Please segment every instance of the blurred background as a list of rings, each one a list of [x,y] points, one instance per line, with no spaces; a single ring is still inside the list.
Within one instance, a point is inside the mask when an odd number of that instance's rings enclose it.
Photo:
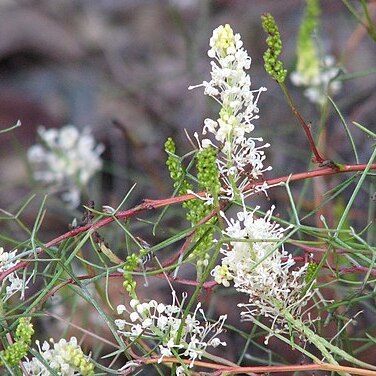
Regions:
[[[183,129],[191,135],[196,131],[200,132],[205,117],[215,116],[218,108],[213,100],[204,96],[201,88],[189,92],[187,87],[209,79],[208,41],[214,28],[223,23],[231,23],[235,32],[239,32],[252,59],[251,75],[253,88],[265,86],[269,89],[260,98],[260,118],[256,123],[255,136],[261,136],[273,146],[267,150],[268,161],[274,170],[268,175],[274,177],[306,169],[311,156],[303,133],[285,102],[278,85],[264,72],[262,56],[265,49],[265,36],[260,23],[260,16],[265,12],[271,12],[279,25],[284,46],[282,57],[290,73],[295,67],[296,38],[305,4],[303,0],[272,1],[240,0],[224,1],[164,0],[1,0],[0,5],[0,125],[2,129],[21,119],[22,127],[0,137],[1,208],[11,208],[24,193],[27,172],[24,161],[25,148],[37,142],[36,128],[41,125],[47,128],[73,124],[80,128],[89,127],[93,130],[95,138],[106,145],[104,174],[101,179],[102,189],[100,196],[93,191],[93,197],[105,204],[116,206],[136,180],[138,188],[132,199],[136,202],[145,197],[157,198],[171,194],[171,186],[164,165],[163,144],[167,136],[173,136],[179,144],[181,155],[191,149]],[[324,53],[334,55],[348,73],[372,68],[376,57],[374,42],[356,22],[340,0],[321,1],[322,13],[319,33]],[[347,122],[355,120],[362,124],[374,124],[376,75],[343,82],[342,91],[334,97]],[[322,145],[323,155],[343,163],[354,163],[349,143],[339,119],[330,107]],[[320,112],[303,95],[302,89],[294,87],[286,80],[296,104],[317,135]],[[368,154],[367,137],[350,124],[355,139],[364,145],[363,163]]]
[[[165,198],[173,194],[172,185],[165,166],[164,142],[170,135],[176,140],[180,156],[192,148],[183,130],[191,135],[202,130],[203,120],[218,113],[218,106],[199,89],[188,91],[188,87],[210,79],[210,66],[207,50],[212,30],[221,24],[229,23],[239,33],[252,60],[251,73],[252,84],[255,89],[264,86],[269,90],[259,98],[260,119],[255,122],[254,137],[263,137],[271,146],[267,151],[267,164],[274,167],[265,177],[277,177],[310,169],[310,151],[304,134],[288,107],[279,87],[263,70],[263,56],[266,46],[260,18],[264,12],[271,12],[278,23],[284,44],[282,59],[290,73],[296,67],[296,39],[305,4],[303,0],[78,0],[0,0],[0,126],[2,130],[21,120],[22,127],[0,136],[0,208],[14,214],[32,192],[38,195],[22,212],[23,221],[32,226],[43,194],[33,183],[26,161],[26,149],[38,141],[37,129],[41,124],[47,128],[58,128],[71,123],[82,129],[89,126],[97,141],[105,145],[103,173],[90,183],[88,198],[94,199],[97,208],[104,204],[116,207],[136,181],[138,185],[127,202],[126,209],[138,203],[144,198]],[[351,15],[340,0],[323,0],[319,33],[324,53],[333,55],[342,64],[344,72],[349,74],[373,68],[376,60],[375,43]],[[360,163],[367,163],[372,141],[350,123],[354,120],[375,131],[376,74],[343,82],[342,90],[333,98],[348,124],[358,148]],[[287,84],[299,110],[312,126],[313,135],[320,135],[320,149],[326,158],[349,164],[355,163],[350,143],[339,117],[329,105],[325,119],[319,127],[321,114],[318,108],[304,97],[302,89],[294,87],[287,78]],[[80,217],[81,208],[69,211],[51,198],[48,202],[48,221],[44,221],[40,235],[42,240],[50,240],[53,236],[64,232],[74,216]],[[345,177],[339,175],[315,181],[306,192],[301,205],[308,213],[323,199],[321,195]],[[278,213],[289,212],[289,202],[284,189],[270,190],[269,200],[277,205]],[[365,200],[356,203],[353,220],[363,224],[370,197],[365,196]],[[20,240],[26,235],[14,226],[12,235]],[[303,182],[294,184],[292,193],[299,193],[303,186]],[[218,314],[228,311],[228,307],[219,306]],[[328,222],[333,216],[333,212],[326,212]],[[371,8],[374,17],[376,11],[374,4]],[[263,194],[260,201],[266,202]]]

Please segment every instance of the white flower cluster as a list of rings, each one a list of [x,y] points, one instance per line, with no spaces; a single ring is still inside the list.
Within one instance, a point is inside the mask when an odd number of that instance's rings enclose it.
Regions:
[[[200,147],[207,147],[211,145],[219,149],[217,165],[221,181],[223,197],[230,200],[237,199],[243,202],[244,208],[242,212],[238,213],[237,220],[228,221],[222,212],[229,227],[222,233],[229,238],[228,243],[221,251],[224,256],[220,264],[211,271],[216,282],[228,288],[232,282],[237,290],[249,296],[249,303],[241,305],[247,310],[241,316],[246,320],[258,315],[270,318],[279,328],[286,329],[286,320],[283,313],[288,312],[293,315],[298,315],[312,294],[304,279],[308,265],[297,268],[291,255],[277,245],[282,239],[285,229],[271,221],[274,206],[269,210],[263,218],[257,218],[254,211],[247,211],[244,204],[244,198],[260,190],[265,192],[270,186],[266,183],[253,189],[250,184],[259,179],[263,172],[270,169],[264,167],[265,156],[264,149],[270,144],[263,144],[263,139],[248,136],[254,129],[253,121],[258,119],[258,102],[261,92],[267,89],[251,90],[251,80],[246,70],[250,68],[251,60],[244,48],[239,34],[234,34],[230,26],[224,25],[214,30],[208,54],[212,59],[211,80],[189,88],[204,87],[204,93],[214,98],[222,106],[217,121],[210,119],[205,119],[203,134],[212,134],[219,145],[215,145],[210,139],[203,139],[200,145],[199,136],[195,135]],[[319,83],[328,82],[332,79],[331,70],[326,77],[321,77]]]
[[[62,376],[89,375],[94,375],[94,364],[90,362],[90,357],[85,356],[80,346],[78,345],[76,337],[71,337],[68,343],[65,339],[61,339],[56,343],[51,339],[50,341],[53,345],[53,349],[47,341],[44,342],[41,348],[38,340],[36,342],[40,355],[48,366],[58,374]],[[36,376],[47,376],[52,375],[50,371],[38,358],[34,357],[30,360],[28,359],[23,362],[23,366],[29,375]]]
[[[271,167],[264,168],[263,162],[266,158],[263,149],[270,146],[268,143],[257,147],[255,141],[263,141],[262,138],[245,138],[235,145],[230,156],[222,155],[222,158],[217,158],[217,165],[219,173],[224,184],[223,191],[227,199],[233,199],[238,191],[245,197],[260,190],[264,190],[270,187],[266,184],[255,188],[247,188],[250,182],[258,179],[262,173],[271,169]]]
[[[244,138],[245,134],[251,132],[254,128],[252,121],[258,118],[257,114],[259,110],[257,104],[260,93],[267,89],[250,90],[251,84],[250,76],[244,71],[250,68],[251,63],[251,59],[244,48],[239,34],[234,34],[230,26],[227,23],[225,26],[221,25],[213,31],[213,35],[210,40],[210,49],[207,54],[215,61],[211,62],[212,69],[210,82],[205,81],[199,85],[189,87],[192,88],[202,86],[205,88],[204,93],[213,97],[221,104],[220,118],[216,121],[209,119],[205,120],[204,134],[207,132],[213,133],[218,141],[225,144],[224,150],[230,149],[230,144],[235,140],[240,140]]]
[[[256,90],[251,90],[251,77],[245,72],[250,68],[251,59],[244,48],[239,34],[235,34],[230,26],[226,24],[215,29],[210,40],[210,48],[208,54],[213,60],[211,64],[211,80],[188,88],[204,87],[204,94],[211,96],[222,106],[217,120],[207,118],[204,122],[203,135],[211,133],[220,144],[221,152],[217,161],[220,175],[226,185],[225,193],[230,199],[234,197],[236,192],[241,191],[246,186],[250,179],[256,180],[268,168],[264,169],[263,164],[265,157],[263,149],[271,145],[267,144],[256,146],[258,142],[263,143],[262,138],[247,138],[248,134],[254,130],[253,121],[259,118],[258,102],[260,94],[267,89],[263,87]],[[203,139],[202,144],[203,148],[213,143],[208,139]]]
[[[306,286],[304,278],[307,268],[307,264],[294,271],[290,269],[296,264],[293,258],[282,248],[278,248],[278,243],[283,236],[285,229],[275,222],[270,222],[274,207],[272,207],[263,218],[256,218],[255,212],[258,208],[251,212],[245,210],[239,213],[236,220],[227,221],[228,227],[223,231],[224,235],[230,238],[228,243],[220,252],[225,255],[220,264],[211,272],[217,283],[229,287],[232,281],[235,288],[239,291],[249,295],[249,303],[241,306],[248,310],[242,314],[243,319],[261,315],[270,318],[280,325],[284,323],[282,312],[286,310],[293,314],[299,312],[306,303],[310,295],[301,296]]]
[[[20,291],[23,295],[23,291],[26,287],[27,282],[24,284],[22,278],[21,280],[15,271],[3,279],[2,283],[1,290],[5,287],[5,292],[4,296],[1,292],[2,298],[4,302],[16,293]],[[20,261],[16,257],[17,250],[10,252],[4,252],[3,247],[0,247],[0,273],[4,272],[16,265]]]
[[[183,304],[188,294],[183,294],[183,298],[181,304],[177,300],[175,291],[172,292],[173,300],[172,305],[166,305],[152,300],[147,303],[141,303],[136,299],[131,300],[130,305],[133,311],[129,313],[130,322],[123,319],[114,320],[119,330],[124,336],[133,340],[139,337],[160,341],[162,342],[159,346],[160,356],[159,362],[162,362],[163,357],[175,356],[173,352],[178,352],[180,356],[187,356],[191,360],[190,367],[193,367],[194,362],[197,358],[200,359],[208,347],[216,347],[220,345],[226,346],[225,342],[220,341],[217,337],[223,330],[223,326],[226,319],[227,315],[220,316],[217,322],[212,323],[207,320],[199,302],[192,314],[188,314],[182,327],[180,340],[177,343],[178,333],[183,321],[184,311]],[[118,305],[117,309],[118,315],[128,310],[124,305]],[[203,323],[196,317],[200,314],[202,317]],[[124,330],[127,326],[130,330]]]
[[[46,129],[42,127],[38,128],[38,133],[41,139],[41,144],[33,145],[28,151],[28,158],[33,169],[33,175],[35,179],[44,183],[50,187],[64,192],[62,198],[73,207],[77,207],[80,202],[81,189],[87,184],[90,179],[102,166],[101,154],[104,150],[103,144],[96,144],[94,139],[88,130],[84,130],[81,134],[77,128],[71,125],[67,125],[60,129]]]
[[[292,83],[297,86],[302,86],[306,87],[304,94],[312,103],[323,105],[327,99],[327,95],[333,95],[337,93],[341,90],[342,86],[341,82],[335,79],[340,72],[340,68],[336,64],[334,57],[330,55],[326,55],[322,60],[316,75],[309,75],[304,72],[295,71],[291,73],[290,78]]]

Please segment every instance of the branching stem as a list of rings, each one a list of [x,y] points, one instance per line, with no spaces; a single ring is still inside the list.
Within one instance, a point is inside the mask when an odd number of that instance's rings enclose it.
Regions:
[[[111,223],[116,219],[125,220],[134,216],[141,212],[159,208],[197,198],[197,195],[205,196],[206,192],[201,192],[195,195],[193,194],[188,194],[180,196],[163,199],[154,200],[146,199],[140,204],[130,209],[123,211],[119,211],[115,216],[111,216],[98,220],[97,222],[80,227],[67,232],[53,239],[45,244],[43,248],[49,248],[58,244],[64,240],[75,237],[76,236],[87,231],[94,231]],[[297,181],[320,176],[331,175],[344,172],[348,172],[363,171],[367,166],[367,164],[358,164],[354,165],[341,165],[335,169],[331,167],[327,167],[323,168],[290,175],[272,179],[266,181],[267,185],[278,185],[279,183]],[[27,260],[22,261],[0,274],[0,282],[6,278],[10,274],[17,270],[27,267],[32,261],[34,255]],[[265,181],[261,181],[259,182],[254,182],[249,184],[249,189],[251,189],[263,185]],[[376,170],[376,164],[371,164],[369,168],[371,170]],[[39,255],[43,253],[43,249],[41,248],[35,253]],[[216,211],[212,214],[215,215]]]
[[[325,162],[325,159],[322,157],[317,148],[311,132],[311,126],[308,124],[306,122],[301,114],[297,109],[284,83],[282,82],[280,83],[279,83],[282,90],[294,115],[298,121],[301,125],[307,137],[311,150],[314,155],[313,160],[314,163],[316,163],[320,164]]]

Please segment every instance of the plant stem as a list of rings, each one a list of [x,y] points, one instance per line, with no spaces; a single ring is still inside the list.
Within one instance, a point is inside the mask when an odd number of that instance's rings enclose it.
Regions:
[[[332,354],[334,354],[349,362],[368,369],[376,370],[376,366],[363,362],[355,358],[341,349],[331,343],[322,337],[319,336],[315,333],[308,327],[302,322],[298,319],[294,318],[292,314],[288,310],[284,310],[280,313],[284,316],[291,326],[299,332],[304,334],[308,341],[315,345],[320,351],[330,364],[338,365]]]
[[[99,218],[97,222],[83,226],[67,232],[53,239],[44,245],[45,248],[49,248],[69,238],[72,238],[91,229],[93,231],[105,226],[113,222],[117,219],[122,220],[133,217],[141,212],[159,208],[197,198],[197,195],[204,195],[206,192],[200,192],[196,194],[188,194],[171,198],[154,200],[146,199],[140,204],[133,208],[124,211],[120,211],[114,216],[109,216],[101,219]],[[277,185],[284,182],[289,182],[302,180],[310,178],[347,172],[364,171],[366,168],[370,170],[376,170],[376,164],[366,165],[368,164],[348,165],[340,165],[336,164],[337,168],[328,167],[289,175],[264,181],[250,183],[245,189],[252,189],[265,183],[269,185]],[[0,274],[0,282],[6,278],[10,274],[20,269],[25,268],[32,262],[33,256],[26,260],[18,263]],[[40,255],[45,251],[41,248],[37,248],[37,254]],[[215,210],[214,214],[209,216],[217,215]]]
[[[284,83],[283,82],[279,82],[281,88],[283,92],[294,115],[303,128],[304,132],[305,132],[313,154],[314,154],[313,162],[316,163],[320,164],[324,162],[325,160],[320,154],[315,144],[311,131],[311,126],[307,124],[300,112],[297,109]]]

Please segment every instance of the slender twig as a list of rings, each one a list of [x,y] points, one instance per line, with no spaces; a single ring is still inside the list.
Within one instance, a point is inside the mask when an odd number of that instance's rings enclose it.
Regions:
[[[174,255],[163,264],[164,267],[167,267],[175,263],[179,258],[179,257],[187,251],[191,242],[195,235],[197,230],[197,228],[191,232],[186,239],[184,243],[178,253]],[[217,215],[218,215],[219,211],[216,207],[215,209],[202,219],[198,222],[197,226],[207,223],[210,219]],[[227,203],[227,202],[222,201],[220,204],[220,210],[223,210]]]
[[[367,267],[361,266],[353,266],[351,267],[340,267],[339,266],[338,271],[340,274],[353,273],[367,273],[369,272],[372,276],[376,276],[376,269],[374,268],[371,269]],[[335,267],[331,267],[334,269],[335,269]]]
[[[376,371],[367,370],[359,368],[338,365],[334,365],[322,362],[316,364],[298,365],[276,366],[265,366],[243,367],[239,366],[235,367],[224,366],[219,364],[216,364],[195,360],[195,366],[219,370],[215,375],[220,375],[224,374],[228,375],[243,374],[275,373],[277,372],[281,373],[292,372],[317,371],[329,371],[347,373],[354,375],[376,376]],[[162,363],[173,363],[177,364],[183,362],[187,365],[190,364],[190,360],[183,360],[170,357],[164,357]],[[139,366],[143,364],[157,364],[160,358],[153,358],[145,359]]]
[[[129,218],[133,217],[141,212],[151,210],[197,198],[197,195],[204,196],[207,192],[200,192],[196,194],[190,194],[164,199],[146,199],[140,204],[130,209],[123,211],[119,211],[115,216],[111,216],[101,219],[97,222],[80,227],[67,232],[53,239],[45,244],[43,248],[49,248],[56,245],[65,240],[76,236],[87,231],[95,231],[111,223],[117,219],[125,220]],[[292,182],[327,175],[333,175],[338,173],[362,171],[366,168],[367,164],[358,164],[354,165],[341,165],[337,168],[327,167],[309,171],[289,175],[264,181],[252,182],[245,188],[249,190],[253,189],[266,183],[270,186],[274,186],[287,181]],[[6,278],[10,274],[17,270],[27,267],[33,261],[33,255],[30,258],[17,264],[0,274],[0,282]],[[369,170],[376,170],[376,164],[371,164]],[[41,247],[36,254],[40,255],[44,251]]]
[[[83,280],[89,280],[93,278],[97,277],[97,275],[89,274],[90,275],[85,275],[74,278],[69,278],[60,283],[48,292],[39,305],[43,305],[43,302],[49,298],[57,293],[57,291],[69,284],[76,284],[78,280],[82,281]],[[161,273],[154,276],[157,278],[167,279],[172,282],[184,285],[196,286],[200,283],[195,280],[180,279],[169,276],[164,273]],[[202,284],[202,288],[206,290],[211,290],[218,283],[214,281],[208,281]],[[121,272],[114,272],[107,275],[108,278],[123,278],[124,274]]]
[[[376,276],[376,268],[370,268],[362,266],[340,267],[328,264],[329,265],[324,265],[321,267],[328,269],[334,270],[341,274],[352,273],[369,273],[374,276]],[[296,256],[292,259],[296,262],[304,262],[306,261],[306,257],[298,256]],[[287,258],[282,258],[283,262],[287,260]]]
[[[178,283],[184,285],[196,286],[200,284],[200,282],[193,280],[180,279],[171,277],[165,274],[160,274],[156,277],[165,279],[168,278],[171,282]],[[201,287],[206,290],[210,290],[213,289],[214,286],[218,285],[218,283],[214,281],[207,281],[202,284],[201,282]]]
[[[55,313],[49,311],[45,311],[45,314],[50,317],[54,318],[66,324],[67,326],[72,327],[82,332],[88,336],[96,339],[113,347],[118,348],[119,348],[119,345],[110,341],[106,338],[102,336],[100,336],[96,334],[91,330],[90,329],[86,329],[60,316],[55,314]]]
[[[284,83],[280,83],[281,88],[283,92],[287,99],[289,105],[294,115],[302,127],[305,133],[309,143],[311,150],[314,155],[312,162],[320,164],[325,162],[325,158],[322,157],[319,152],[314,141],[311,130],[311,125],[307,123],[304,119],[302,115],[297,109]]]
[[[305,253],[324,253],[328,252],[328,249],[327,248],[319,247],[315,247],[307,245],[297,241],[291,241],[291,243],[299,248],[303,249]],[[345,254],[349,252],[344,249],[341,249],[333,248],[329,250],[330,252],[338,254]]]
[[[357,164],[353,165],[340,165],[337,170],[331,167],[327,167],[305,172],[300,173],[292,174],[288,176],[284,176],[279,178],[270,179],[265,182],[269,185],[277,185],[281,183],[289,181],[289,182],[302,180],[322,176],[329,175],[333,175],[337,173],[348,172],[363,171],[367,166],[367,164]],[[251,183],[248,188],[257,187],[263,183]],[[376,170],[376,164],[371,164],[370,170]]]

